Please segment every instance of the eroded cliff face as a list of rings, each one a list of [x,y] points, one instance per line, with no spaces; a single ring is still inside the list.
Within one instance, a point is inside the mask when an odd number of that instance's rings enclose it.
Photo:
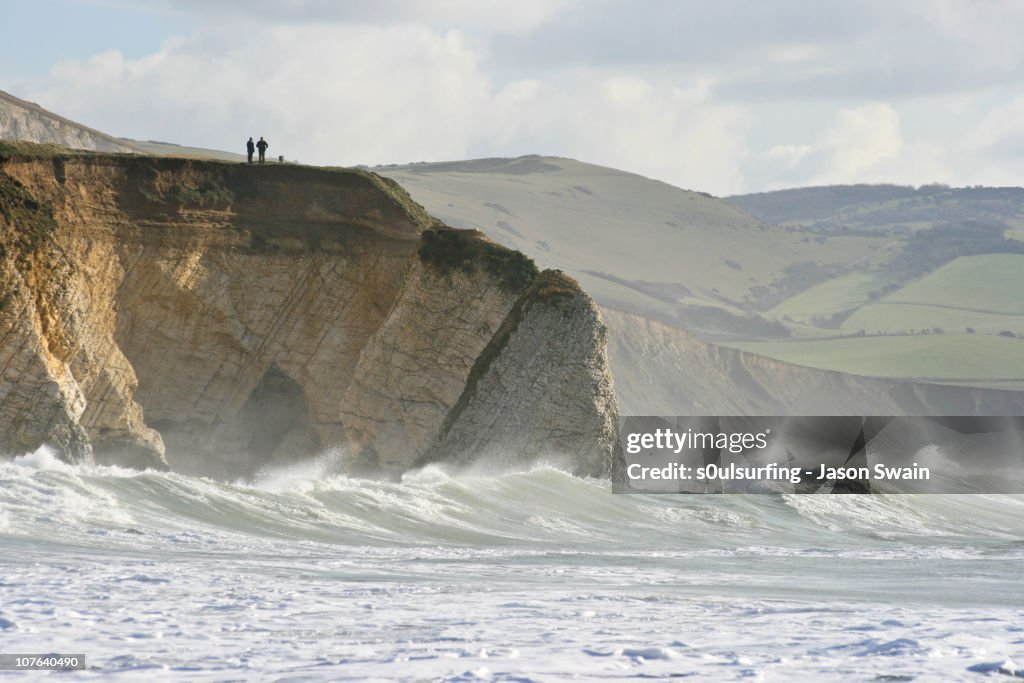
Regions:
[[[367,344],[354,371],[354,377],[339,405],[356,466],[362,469],[403,469],[416,462],[461,394],[475,360],[512,309],[518,291],[501,287],[492,277],[482,280],[477,273],[466,274],[460,270],[445,273],[418,261],[413,264],[388,316]]]
[[[610,331],[608,353],[624,415],[725,415],[729,416],[786,415],[922,416],[939,415],[977,415],[1010,416],[1024,414],[1024,392],[974,388],[858,376],[791,364],[703,341],[681,329],[643,317],[606,308],[601,313]]]
[[[606,329],[592,300],[573,279],[558,271],[545,271],[516,303],[512,311],[477,360],[462,395],[449,413],[433,447],[425,455],[423,460],[480,461],[499,466],[518,465],[542,457],[569,456],[575,473],[592,476],[606,476],[615,455],[618,404],[606,361]]]
[[[289,166],[248,166],[181,160],[91,155],[43,156],[0,154],[0,274],[0,453],[17,454],[50,442],[70,460],[84,459],[221,476],[246,474],[267,463],[289,461],[343,445],[353,468],[398,472],[423,459],[465,390],[472,368],[536,276],[526,257],[489,243],[481,234],[443,228],[393,183],[368,173]],[[597,317],[548,328],[558,339],[595,336]],[[611,440],[584,457],[601,459],[612,449]],[[598,400],[584,409],[614,411],[614,404]],[[488,390],[506,393],[509,407],[520,402],[505,386]],[[603,346],[587,363],[603,362]]]

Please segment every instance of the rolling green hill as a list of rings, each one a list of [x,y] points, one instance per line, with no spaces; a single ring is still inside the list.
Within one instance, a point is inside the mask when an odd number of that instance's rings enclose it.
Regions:
[[[913,304],[1010,314],[1024,315],[1024,254],[992,254],[958,258],[923,278],[886,297],[883,301],[889,303]]]
[[[963,332],[969,328],[979,333],[997,334],[1006,330],[1024,335],[1024,254],[993,254],[958,258],[928,275],[892,293],[878,301],[858,308],[842,325],[843,330],[852,331],[905,332],[913,330],[937,330]]]
[[[1024,342],[1008,335],[1024,332],[1015,295],[1020,292],[1024,242],[1008,239],[1024,222],[1024,190],[1016,188],[970,188],[871,186],[812,188],[720,199],[630,174],[565,158],[527,157],[379,167],[372,169],[397,180],[432,213],[452,225],[479,228],[495,239],[527,253],[543,267],[559,267],[574,275],[603,306],[684,327],[710,340],[802,365],[866,375],[998,387],[1024,380],[1019,364]]]
[[[871,300],[872,293],[888,285],[891,280],[885,273],[873,272],[851,272],[813,286],[785,300],[766,313],[772,317],[812,326],[826,320],[866,304]]]
[[[993,187],[953,188],[942,185],[925,185],[918,188],[892,185],[839,185],[834,186],[802,188],[728,197],[728,202],[762,221],[780,225],[800,226],[820,231],[833,230],[879,230],[910,229],[945,222],[961,220],[1005,222],[1012,227],[1024,227],[1024,187]]]
[[[869,234],[884,236],[888,244],[870,257],[852,261],[848,272],[818,283],[776,304],[765,315],[788,325],[792,338],[737,344],[747,350],[802,364],[870,375],[906,377],[1004,388],[1020,379],[1015,373],[1024,349],[1017,336],[1024,337],[1024,245],[1020,238],[1024,221],[1024,189],[874,186],[861,185],[798,189],[728,198],[729,202],[756,217],[806,235]]]
[[[761,311],[816,282],[846,271],[848,261],[872,258],[888,241],[875,235],[830,236],[815,240],[804,234],[762,223],[722,200],[629,173],[565,158],[529,156],[517,158],[375,167],[371,169],[398,181],[433,214],[455,226],[479,228],[496,240],[527,253],[543,267],[558,266],[577,278],[600,303],[694,329],[710,339],[788,336],[786,326],[761,315]]]

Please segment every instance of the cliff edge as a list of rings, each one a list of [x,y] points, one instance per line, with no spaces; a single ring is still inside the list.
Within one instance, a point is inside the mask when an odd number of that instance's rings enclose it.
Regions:
[[[429,458],[446,459],[438,443],[464,444],[490,410],[499,409],[508,429],[476,433],[473,448],[524,448],[523,453],[565,452],[593,471],[602,471],[614,448],[615,403],[611,390],[598,311],[574,281],[552,273],[539,274],[529,259],[472,231],[450,229],[431,217],[393,182],[363,171],[280,165],[255,166],[152,157],[73,153],[42,146],[1,144],[0,154],[0,454],[19,454],[49,443],[66,458],[223,476],[251,473],[267,463],[288,462],[343,445],[352,469],[399,472]],[[558,281],[575,308],[543,317],[543,283]],[[566,425],[598,426],[593,438],[558,439]],[[505,340],[493,370],[481,371],[481,355],[492,354],[497,336]],[[511,373],[533,381],[494,381]],[[463,448],[455,459],[463,463],[474,456]],[[519,441],[498,437],[520,428]]]

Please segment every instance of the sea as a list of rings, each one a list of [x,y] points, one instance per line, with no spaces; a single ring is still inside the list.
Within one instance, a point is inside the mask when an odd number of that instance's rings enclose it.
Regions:
[[[394,481],[339,476],[339,454],[327,454],[304,465],[270,469],[247,481],[225,482],[181,474],[62,463],[47,449],[0,463],[0,653],[84,654],[84,670],[0,672],[2,680],[119,681],[618,681],[679,679],[717,681],[979,681],[1024,678],[1024,495],[614,495],[606,480],[577,478],[555,464],[538,463],[520,471],[421,469]]]

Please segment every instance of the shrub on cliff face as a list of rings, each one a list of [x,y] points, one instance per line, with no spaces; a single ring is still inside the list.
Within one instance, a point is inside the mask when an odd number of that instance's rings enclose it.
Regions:
[[[52,207],[40,203],[19,183],[9,178],[1,178],[0,183],[0,215],[6,223],[13,228],[10,239],[0,242],[0,256],[4,255],[13,247],[17,247],[16,253],[20,253],[22,258],[33,251],[43,243],[56,230],[56,223],[53,213]]]
[[[225,187],[213,182],[207,182],[196,188],[177,185],[168,193],[169,199],[181,205],[191,205],[203,207],[211,207],[223,204],[230,204],[233,200],[233,194]]]
[[[531,283],[539,272],[534,262],[522,253],[512,250],[489,241],[476,231],[445,228],[427,230],[422,234],[418,254],[420,260],[446,274],[458,270],[468,274],[475,272],[481,265],[487,273],[498,279],[503,290],[510,292],[520,291]]]
[[[147,200],[159,204],[166,204],[174,206],[197,206],[203,208],[231,204],[235,195],[227,188],[213,181],[206,181],[198,187],[190,187],[180,184],[175,184],[167,190],[162,192],[152,191],[142,187],[140,191]]]

